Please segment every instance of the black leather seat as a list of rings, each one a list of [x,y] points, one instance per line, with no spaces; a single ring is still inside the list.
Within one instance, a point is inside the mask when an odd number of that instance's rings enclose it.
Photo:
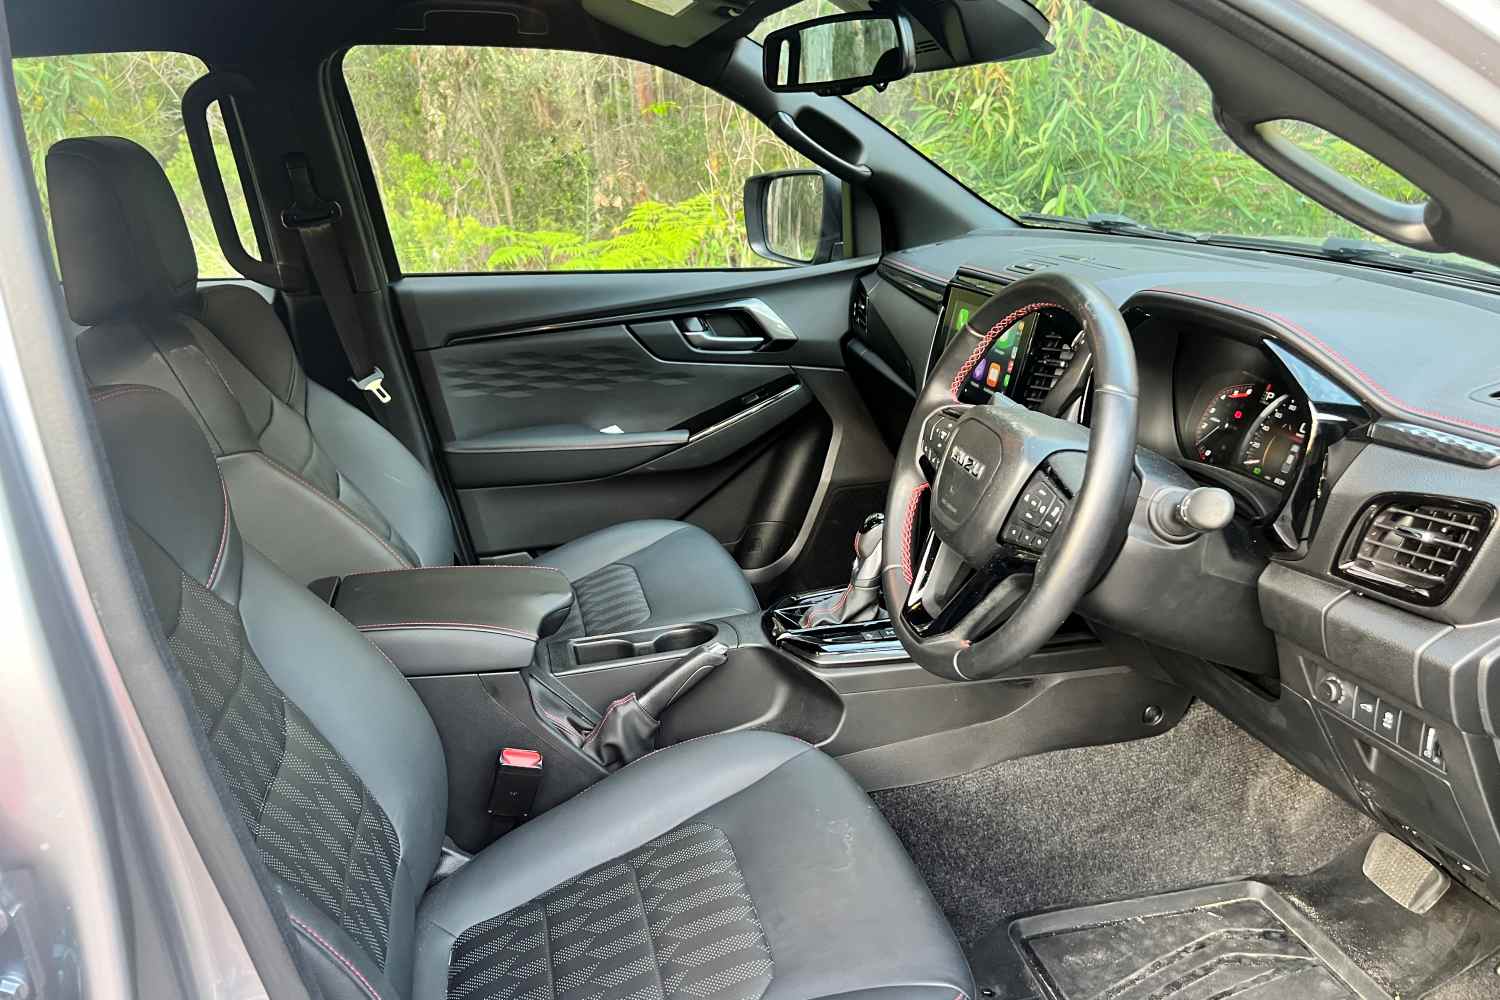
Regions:
[[[179,205],[160,166],[146,150],[123,138],[65,139],[52,147],[46,161],[50,206],[69,313],[84,329],[76,347],[91,384],[138,383],[162,388],[187,404],[214,450],[246,538],[298,582],[367,571],[453,564],[456,549],[449,512],[433,478],[402,444],[366,415],[305,376],[284,326],[269,303],[249,287],[227,284],[198,289],[195,252]],[[704,620],[759,610],[752,590],[729,554],[705,531],[678,521],[624,523],[553,550],[544,561],[567,574],[579,598],[568,631],[595,634],[659,623]]]
[[[953,935],[915,869],[869,800],[832,759],[790,738],[762,732],[714,736],[663,750],[612,775],[582,795],[520,827],[431,889],[447,811],[444,757],[432,721],[407,681],[351,626],[242,539],[209,446],[179,402],[149,386],[116,386],[94,391],[96,415],[134,547],[210,753],[223,773],[222,794],[270,876],[284,917],[325,997],[365,1000],[552,997],[602,1000],[798,998],[968,1000],[971,978]]]

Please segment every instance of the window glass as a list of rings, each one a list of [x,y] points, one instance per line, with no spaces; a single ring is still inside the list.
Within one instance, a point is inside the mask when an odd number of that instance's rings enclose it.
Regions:
[[[613,270],[774,267],[751,251],[744,231],[743,184],[751,174],[808,165],[747,111],[707,88],[653,66],[613,56],[552,50],[424,46],[362,46],[346,55],[343,69],[374,171],[400,266],[407,273],[567,270]]]
[[[45,155],[53,143],[68,137],[111,135],[132,139],[150,151],[162,165],[183,208],[196,252],[201,277],[229,277],[235,275],[218,246],[183,126],[180,95],[208,69],[194,56],[173,52],[137,52],[24,58],[13,62],[22,121],[45,213],[50,217],[45,179]],[[221,169],[244,246],[253,252],[257,245],[217,104],[208,114]]]
[[[1145,224],[1198,233],[1284,238],[1316,244],[1330,238],[1391,245],[1301,194],[1235,146],[1215,120],[1212,94],[1202,78],[1175,53],[1095,9],[1085,0],[1048,0],[1036,4],[1051,19],[1054,54],[1016,61],[980,64],[914,75],[892,83],[883,93],[866,88],[848,99],[995,206],[1024,221],[1027,213],[1076,216],[1121,215]],[[1283,131],[1339,172],[1396,201],[1420,202],[1424,197],[1406,179],[1347,142],[1309,124],[1287,122]]]

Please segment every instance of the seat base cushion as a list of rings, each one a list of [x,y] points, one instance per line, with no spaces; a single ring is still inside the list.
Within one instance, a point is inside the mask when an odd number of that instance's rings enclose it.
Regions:
[[[428,894],[418,916],[417,967],[413,997],[473,1000],[531,995],[598,998],[808,998],[887,995],[952,1000],[973,996],[971,977],[957,942],[917,871],[868,797],[832,759],[792,738],[766,733],[736,733],[704,738],[650,755],[502,839]]]
[[[742,571],[722,545],[700,527],[666,519],[627,522],[598,531],[549,552],[540,561],[561,570],[573,584],[577,598],[575,613],[563,633],[594,635],[660,625],[725,618],[760,611],[759,604]]]

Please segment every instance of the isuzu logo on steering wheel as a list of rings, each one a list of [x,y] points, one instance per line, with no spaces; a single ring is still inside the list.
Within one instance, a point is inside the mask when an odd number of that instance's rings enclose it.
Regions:
[[[949,451],[949,461],[955,464],[971,477],[977,480],[983,477],[987,470],[987,466],[963,448],[955,444]]]

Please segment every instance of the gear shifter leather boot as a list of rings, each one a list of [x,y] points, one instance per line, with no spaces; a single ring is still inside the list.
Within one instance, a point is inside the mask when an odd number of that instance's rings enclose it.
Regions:
[[[803,628],[868,621],[877,617],[881,609],[880,577],[883,551],[883,514],[874,514],[867,520],[855,539],[855,556],[850,581],[843,592],[806,610],[801,623]]]

